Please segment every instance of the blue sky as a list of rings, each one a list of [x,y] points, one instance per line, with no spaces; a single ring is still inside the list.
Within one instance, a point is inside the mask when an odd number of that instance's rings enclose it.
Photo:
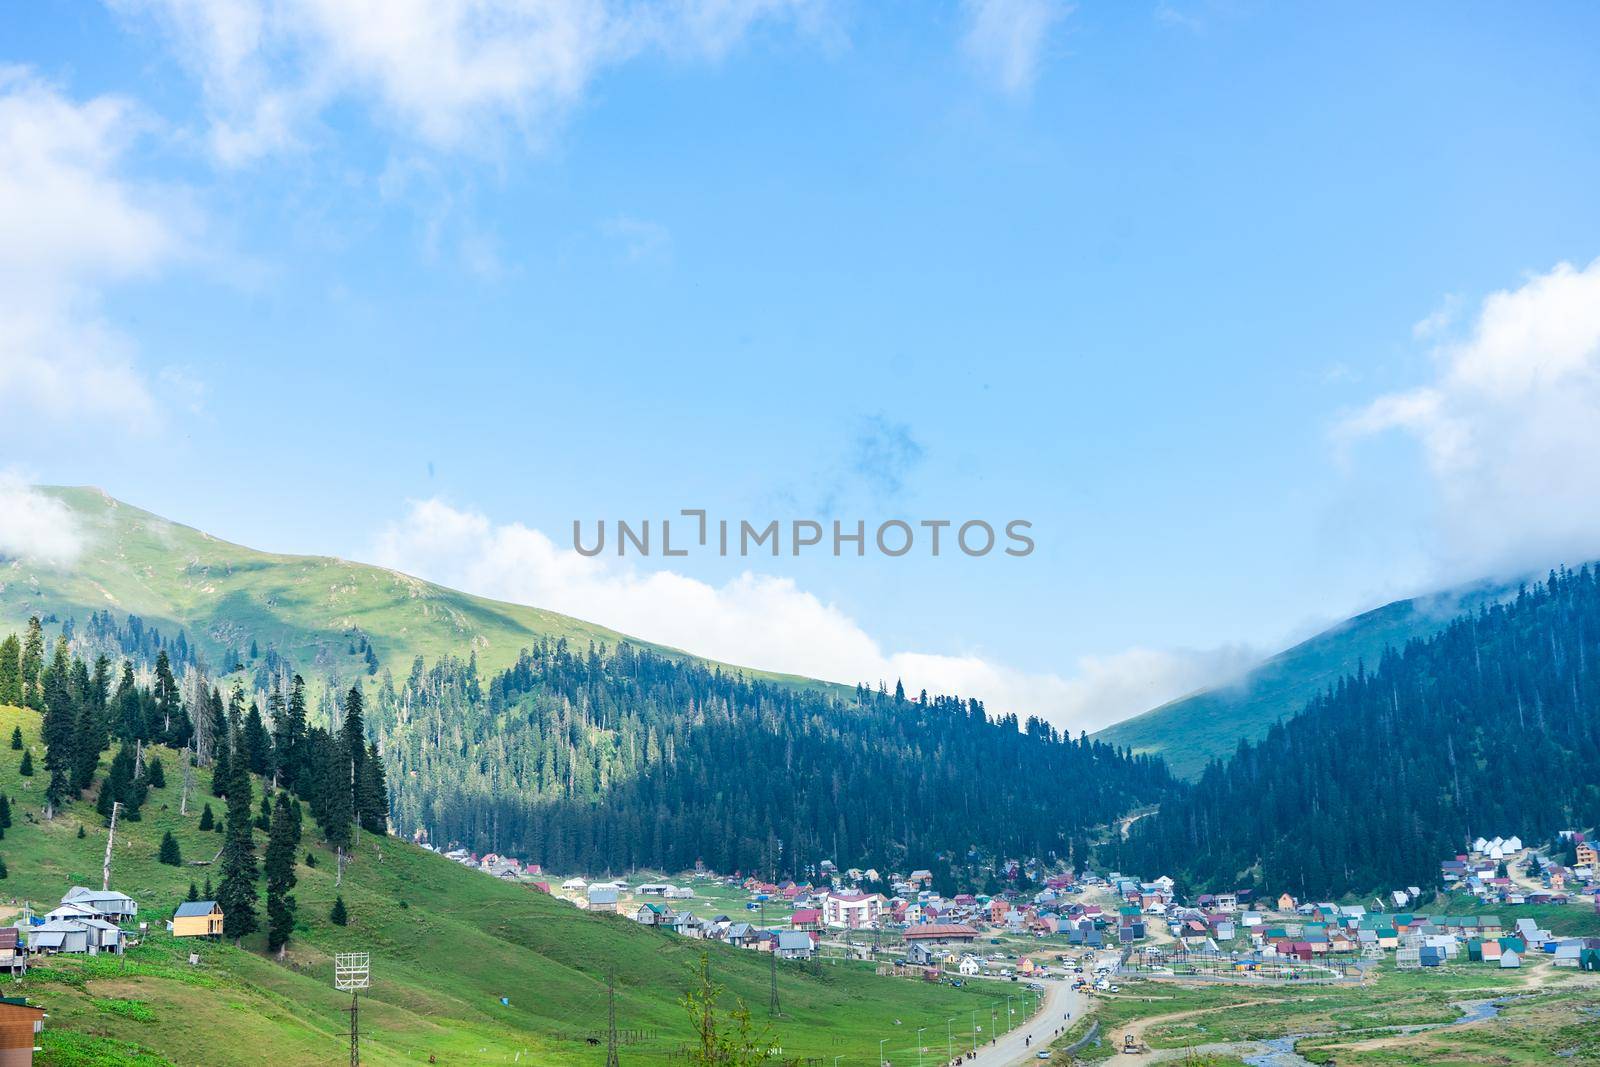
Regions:
[[[0,459],[20,481],[83,483],[254,547],[373,559],[494,595],[530,600],[739,662],[844,677],[891,673],[1090,727],[1214,679],[1334,618],[1447,582],[1600,552],[1600,387],[1600,115],[1593,106],[1600,16],[1590,5],[1360,5],[1322,10],[1251,3],[1057,4],[1036,0],[904,5],[765,0],[614,6],[594,0],[364,5],[327,0],[124,1],[11,9],[0,32],[0,228],[15,234],[0,258]],[[576,561],[566,553],[572,519],[660,518],[688,506],[735,518],[1028,518],[1039,546],[1029,558]]]

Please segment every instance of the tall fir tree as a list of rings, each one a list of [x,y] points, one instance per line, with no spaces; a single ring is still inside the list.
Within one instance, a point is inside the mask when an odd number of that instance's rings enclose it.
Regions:
[[[51,665],[43,672],[40,684],[45,706],[42,733],[45,749],[44,763],[49,776],[46,792],[46,816],[53,816],[54,810],[73,796],[77,733],[77,716],[71,690],[67,643],[64,637],[57,641]]]
[[[23,705],[36,710],[42,710],[43,702],[40,680],[44,664],[44,643],[41,623],[39,616],[30,616],[21,650],[20,664]]]
[[[304,772],[307,719],[305,685],[300,675],[296,674],[292,680],[286,707],[282,706],[282,696],[274,691],[283,710],[281,715],[275,711],[273,721],[273,746],[279,782],[292,789],[298,789]]]
[[[350,764],[349,773],[351,796],[351,811],[355,814],[362,813],[360,793],[366,749],[364,717],[364,699],[359,683],[349,689],[344,702],[344,718],[339,739]]]
[[[258,868],[252,831],[253,823],[250,774],[243,760],[230,759],[231,779],[227,787],[227,809],[225,817],[225,836],[220,858],[221,881],[218,885],[216,899],[224,911],[224,935],[237,941],[258,929],[257,902],[259,898],[257,886]]]
[[[374,744],[369,743],[360,769],[359,807],[358,811],[360,824],[367,832],[381,835],[387,833],[388,805],[388,794],[382,761]]]
[[[0,642],[0,705],[20,706],[23,702],[23,695],[21,661],[21,643],[15,634],[10,634]]]
[[[252,701],[243,727],[244,745],[248,766],[253,773],[264,776],[269,774],[272,761],[271,739],[266,729],[259,709],[256,703]]]
[[[265,859],[265,870],[267,889],[268,948],[281,956],[292,932],[296,907],[295,899],[290,893],[296,883],[295,865],[297,832],[295,816],[288,793],[280,792],[273,810]]]

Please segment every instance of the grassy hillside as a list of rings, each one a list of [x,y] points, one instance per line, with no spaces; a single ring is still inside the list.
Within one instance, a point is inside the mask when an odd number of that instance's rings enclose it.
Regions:
[[[1102,730],[1094,738],[1164,757],[1175,774],[1194,779],[1212,758],[1231,756],[1241,738],[1260,738],[1274,722],[1299,712],[1310,698],[1362,664],[1375,665],[1387,646],[1401,647],[1412,638],[1426,638],[1441,630],[1456,615],[1515,593],[1517,583],[1486,582],[1425,597],[1394,602],[1348,620],[1266,660],[1232,685],[1198,692]]]
[[[224,655],[258,642],[262,650],[275,648],[309,678],[338,671],[348,677],[364,674],[364,663],[350,651],[349,634],[358,631],[369,639],[380,661],[402,676],[418,654],[429,660],[476,651],[482,668],[499,669],[511,665],[519,650],[541,637],[564,638],[579,644],[633,640],[608,629],[553,612],[476,597],[382,568],[332,558],[270,554],[235,545],[121,502],[96,489],[51,487],[41,490],[67,504],[86,538],[86,549],[74,566],[63,570],[19,560],[0,562],[0,631],[18,630],[29,615],[87,618],[96,609],[135,614],[172,637],[181,629],[221,667]],[[824,685],[810,680],[746,671],[807,686]]]
[[[711,952],[713,976],[752,1007],[758,1025],[767,1021],[768,957],[644,929],[621,917],[589,915],[542,894],[474,872],[411,845],[364,836],[336,891],[334,857],[306,836],[316,867],[298,866],[299,921],[285,964],[263,957],[263,935],[247,939],[243,950],[222,944],[201,944],[198,968],[186,961],[196,942],[175,942],[162,925],[189,887],[215,870],[186,864],[213,858],[223,838],[197,829],[202,802],[223,811],[200,770],[188,817],[178,814],[182,777],[176,753],[161,750],[168,786],[151,791],[140,822],[118,824],[112,885],[136,897],[152,933],[124,958],[50,959],[8,990],[45,1006],[50,1014],[43,1041],[45,1065],[110,1064],[323,1064],[340,1060],[346,1046],[348,997],[331,989],[331,955],[344,949],[373,952],[374,986],[362,1005],[364,1063],[510,1063],[566,1065],[603,1063],[605,1020],[605,974],[615,974],[619,1028],[637,1032],[623,1056],[629,1064],[663,1063],[690,1034],[678,1002],[700,949]],[[786,1015],[773,1026],[787,1055],[872,1063],[881,1038],[906,1055],[918,1026],[938,1027],[993,1003],[992,991],[876,977],[865,964],[780,964],[780,994]],[[89,802],[78,803],[44,823],[39,808],[44,780],[19,776],[20,754],[0,744],[0,790],[13,798],[13,823],[0,845],[10,876],[0,884],[0,900],[47,911],[73,883],[98,887],[106,833]],[[38,715],[0,707],[0,739],[18,725],[39,764]],[[179,839],[186,866],[174,869],[156,862],[158,842],[167,829]],[[337,891],[349,904],[350,924],[341,929],[326,919]]]

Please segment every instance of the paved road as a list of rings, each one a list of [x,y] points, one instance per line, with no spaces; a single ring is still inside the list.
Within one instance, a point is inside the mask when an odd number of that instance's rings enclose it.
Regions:
[[[1037,1052],[1047,1049],[1057,1030],[1071,1025],[1086,1008],[1085,998],[1071,990],[1069,982],[1055,980],[1045,981],[1044,1006],[1035,1016],[1009,1033],[1000,1037],[995,1044],[982,1046],[976,1056],[966,1060],[963,1067],[1009,1067],[1036,1060]],[[1071,1021],[1063,1017],[1066,1012],[1071,1012]]]

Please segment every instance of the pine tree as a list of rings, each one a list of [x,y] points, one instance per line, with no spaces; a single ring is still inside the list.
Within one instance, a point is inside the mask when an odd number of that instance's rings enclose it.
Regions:
[[[74,792],[80,793],[91,785],[98,766],[103,743],[96,737],[101,719],[93,703],[89,700],[82,700],[78,710],[76,755],[74,759],[72,773],[72,787]]]
[[[268,948],[281,954],[292,932],[296,903],[290,892],[297,880],[294,869],[296,833],[292,806],[286,793],[279,793],[272,817],[265,860],[265,870],[267,886]]]
[[[57,641],[51,665],[43,672],[40,684],[44,705],[42,736],[45,746],[44,764],[49,776],[46,794],[46,815],[51,818],[56,807],[74,796],[74,776],[77,734],[77,714],[71,691],[67,643],[64,637]]]
[[[300,790],[304,773],[307,726],[304,680],[297,674],[293,676],[287,707],[281,715],[275,713],[273,721],[273,748],[280,783],[292,789]],[[282,696],[275,693],[281,706]]]
[[[20,750],[24,748],[22,736],[20,730],[20,726],[15,726],[13,732],[11,739],[11,746],[12,750]]]
[[[39,618],[36,614],[30,618],[21,652],[20,663],[23,705],[36,710],[42,709],[42,694],[40,684],[40,677],[43,667],[43,656],[44,646],[42,628]]]
[[[12,825],[12,814],[11,805],[8,797],[4,794],[0,794],[0,829],[10,828]]]
[[[21,644],[16,635],[11,633],[0,644],[0,705],[19,706],[23,704],[22,674],[21,667]]]
[[[363,814],[361,791],[366,750],[364,719],[364,700],[359,684],[352,685],[345,698],[345,716],[339,738],[344,756],[348,763],[350,800],[349,809],[353,818]]]
[[[3,857],[0,857],[0,879],[8,878],[8,870]]]
[[[134,792],[134,759],[132,747],[125,742],[118,749],[111,762],[110,767],[100,789],[96,809],[109,825],[114,803],[122,803],[125,808],[129,806]],[[125,810],[124,817],[131,817],[130,813]]]
[[[256,908],[258,867],[252,833],[251,785],[248,769],[241,761],[234,761],[232,781],[228,783],[225,836],[220,863],[222,879],[218,886],[216,899],[223,909],[225,919],[224,935],[237,941],[259,928]]]
[[[208,702],[209,706],[207,717],[208,726],[206,739],[207,743],[202,762],[209,760],[213,768],[212,789],[214,795],[221,796],[229,777],[227,762],[231,752],[228,724],[223,702],[219,691],[213,688]]]
[[[348,924],[348,914],[342,895],[336,895],[336,900],[330,912],[330,921],[335,925],[343,927]]]
[[[152,788],[165,788],[166,784],[163,765],[158,757],[152,757],[146,764],[145,776],[148,783]]]
[[[191,879],[186,900],[189,902],[195,902],[200,899],[199,890],[195,882]]]
[[[209,874],[205,877],[204,887],[201,899],[210,900],[215,900],[212,883]]]
[[[259,775],[265,775],[269,773],[272,760],[271,741],[263,722],[258,706],[252,701],[242,729],[242,747],[245,761],[252,772]]]
[[[125,660],[113,700],[116,708],[115,722],[112,731],[116,737],[126,743],[147,737],[147,724],[143,703],[134,678],[132,661]]]
[[[201,815],[198,827],[201,831],[209,831],[213,829],[214,823],[214,815],[208,801],[204,806]]]
[[[256,818],[255,823],[256,828],[264,832],[270,831],[272,816],[272,806],[270,797],[263,793],[259,813]]]
[[[375,746],[369,743],[360,771],[362,777],[359,793],[359,820],[362,828],[370,833],[381,835],[387,833],[388,797],[383,767]]]
[[[34,769],[31,757],[31,751],[25,750],[21,762],[19,770],[20,775],[26,777],[32,777],[34,774]]]
[[[164,833],[160,846],[158,858],[160,863],[176,867],[182,865],[181,854],[178,842],[170,830]]]

